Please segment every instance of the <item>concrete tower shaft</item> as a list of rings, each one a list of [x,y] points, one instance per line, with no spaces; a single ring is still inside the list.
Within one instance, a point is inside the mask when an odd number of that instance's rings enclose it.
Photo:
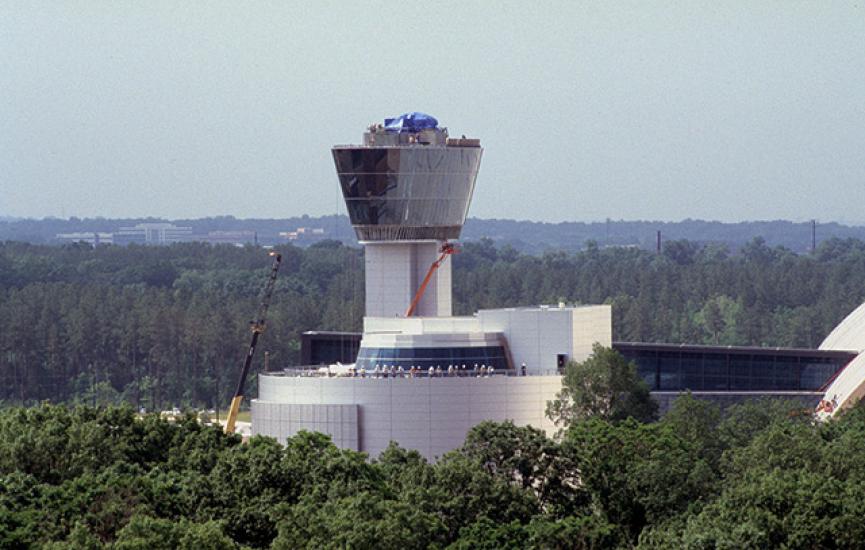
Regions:
[[[442,242],[436,241],[408,242],[404,241],[365,242],[365,265],[366,315],[372,317],[387,317],[404,316],[411,302],[421,285],[431,264],[438,258]],[[416,316],[425,317],[446,317],[452,315],[451,290],[451,260],[447,259],[434,273],[420,301],[416,307]]]

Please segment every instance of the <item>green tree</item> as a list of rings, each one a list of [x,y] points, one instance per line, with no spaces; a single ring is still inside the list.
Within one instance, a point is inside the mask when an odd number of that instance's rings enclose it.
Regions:
[[[223,533],[219,524],[215,522],[209,522],[202,524],[195,524],[185,520],[178,521],[152,517],[145,515],[135,515],[130,520],[128,524],[118,532],[117,540],[111,547],[120,550],[232,550],[239,546]]]
[[[593,419],[571,425],[565,436],[564,446],[579,467],[581,483],[592,499],[593,507],[603,514],[605,521],[616,526],[625,540],[636,541],[645,527],[660,523],[713,495],[717,485],[717,475],[701,454],[699,446],[679,436],[671,426],[660,423],[642,424],[632,419],[616,424],[598,419]]]
[[[64,541],[55,541],[44,544],[43,548],[47,550],[102,550],[105,546],[82,522],[76,523],[69,535]]]
[[[575,463],[564,453],[558,443],[550,439],[539,429],[529,426],[519,427],[508,421],[500,423],[487,421],[477,425],[470,430],[459,452],[469,458],[476,461],[478,465],[492,475],[520,488],[534,493],[542,509],[548,514],[559,517],[575,514],[583,509],[588,503],[587,495],[580,489],[579,473]]]
[[[502,524],[493,521],[486,517],[482,517],[477,521],[460,529],[459,538],[448,547],[453,550],[497,550],[501,549],[516,550],[529,547],[529,534],[526,526],[517,521]]]
[[[663,417],[659,423],[670,427],[675,434],[690,443],[694,449],[713,469],[717,469],[726,442],[718,437],[718,428],[721,421],[721,410],[717,405],[709,401],[697,399],[690,392],[676,398],[670,410]]]
[[[793,400],[763,398],[761,399],[744,401],[728,408],[714,433],[721,445],[725,448],[738,448],[748,446],[758,435],[771,426],[781,424],[787,424],[792,421],[809,424],[812,419],[811,408],[803,409],[801,402]]]
[[[412,506],[403,501],[390,499],[380,493],[364,491],[349,496],[329,499],[322,503],[309,499],[303,499],[299,504],[288,508],[285,519],[280,523],[278,537],[273,541],[272,549],[310,548],[380,548],[384,550],[421,549],[445,543],[447,530],[438,514]]]
[[[648,386],[637,374],[636,365],[628,361],[618,352],[595,343],[592,355],[583,362],[569,362],[566,367],[561,390],[556,399],[547,404],[546,415],[559,426],[568,426],[579,421],[594,417],[614,421],[619,421],[632,417],[644,422],[654,420],[657,414],[657,404],[651,397]]]
[[[540,511],[539,503],[533,494],[501,478],[492,476],[475,460],[454,451],[445,455],[434,467],[434,480],[428,488],[410,492],[405,495],[405,500],[413,506],[425,510],[433,511],[441,517],[448,530],[448,537],[453,541],[463,527],[470,524],[477,518],[486,517],[495,522],[508,523],[515,520],[524,524]]]
[[[596,514],[580,516],[572,516],[554,521],[543,518],[534,518],[527,527],[528,537],[527,547],[563,550],[599,550],[609,548],[628,547],[628,541],[621,536],[621,531]]]

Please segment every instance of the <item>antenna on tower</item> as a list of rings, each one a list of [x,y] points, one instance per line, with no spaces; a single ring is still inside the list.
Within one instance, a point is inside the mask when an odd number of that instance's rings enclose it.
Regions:
[[[816,219],[811,219],[811,253],[814,254],[816,253]]]

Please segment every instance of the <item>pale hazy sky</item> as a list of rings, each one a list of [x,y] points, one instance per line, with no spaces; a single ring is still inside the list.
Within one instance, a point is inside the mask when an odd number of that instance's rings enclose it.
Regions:
[[[0,4],[0,216],[52,216],[272,217],[343,212],[329,147],[335,143],[358,143],[367,124],[410,110],[429,112],[454,133],[480,138],[485,149],[471,216],[555,221],[618,219],[777,219],[865,222],[865,2],[814,2],[456,2],[60,2],[6,1]]]

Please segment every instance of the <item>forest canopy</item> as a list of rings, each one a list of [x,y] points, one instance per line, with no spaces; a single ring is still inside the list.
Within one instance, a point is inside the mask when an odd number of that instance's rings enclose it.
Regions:
[[[463,446],[430,463],[414,451],[392,445],[378,457],[336,448],[325,435],[302,432],[282,443],[259,435],[242,445],[239,437],[200,423],[191,415],[170,422],[154,414],[138,417],[129,406],[101,408],[48,405],[0,410],[0,547],[196,549],[262,548],[653,548],[856,548],[865,540],[861,511],[865,497],[864,408],[855,408],[837,420],[815,425],[809,414],[781,401],[736,405],[723,414],[714,406],[686,395],[657,423],[591,418],[568,425],[560,438],[551,439],[538,429],[484,421],[469,432]]]

